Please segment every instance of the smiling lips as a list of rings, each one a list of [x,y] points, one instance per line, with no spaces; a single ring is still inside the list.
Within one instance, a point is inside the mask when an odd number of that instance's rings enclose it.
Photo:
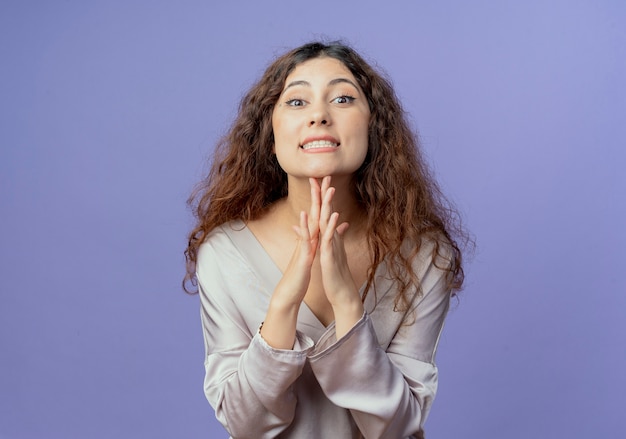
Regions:
[[[337,148],[340,144],[337,139],[329,136],[325,136],[323,137],[317,137],[313,138],[311,137],[304,139],[301,148],[305,150],[327,149],[330,148]]]

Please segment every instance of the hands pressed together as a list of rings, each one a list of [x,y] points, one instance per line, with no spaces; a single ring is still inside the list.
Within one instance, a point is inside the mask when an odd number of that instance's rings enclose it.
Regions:
[[[344,235],[350,225],[346,222],[339,224],[339,213],[333,211],[332,202],[336,189],[330,186],[331,177],[324,177],[320,185],[316,179],[310,177],[311,195],[311,203],[310,212],[300,212],[299,224],[292,226],[298,238],[296,247],[289,263],[272,297],[274,311],[271,304],[264,326],[264,330],[270,322],[274,328],[263,331],[263,335],[270,344],[276,347],[291,348],[288,344],[293,344],[297,311],[309,288],[313,265],[318,255],[323,289],[334,313],[337,338],[342,336],[361,318],[363,311],[361,299],[350,270],[344,242]],[[280,326],[289,331],[281,333],[282,342],[272,343],[273,336],[268,333],[276,333]],[[283,314],[283,325],[267,321],[278,317],[275,313]]]

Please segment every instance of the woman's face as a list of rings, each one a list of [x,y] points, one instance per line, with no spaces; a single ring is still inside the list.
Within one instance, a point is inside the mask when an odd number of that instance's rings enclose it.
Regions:
[[[291,177],[299,178],[352,175],[363,163],[368,149],[368,126],[370,114],[368,102],[366,97],[352,74],[342,62],[333,58],[322,57],[309,60],[297,66],[286,79],[283,91],[279,97],[272,114],[272,123],[275,143],[274,148],[280,166]]]

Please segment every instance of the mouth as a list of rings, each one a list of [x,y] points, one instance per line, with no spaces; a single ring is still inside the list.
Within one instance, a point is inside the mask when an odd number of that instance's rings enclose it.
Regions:
[[[329,140],[315,140],[303,144],[299,147],[305,150],[319,149],[326,148],[335,148],[339,146],[340,145],[338,142],[334,142]]]

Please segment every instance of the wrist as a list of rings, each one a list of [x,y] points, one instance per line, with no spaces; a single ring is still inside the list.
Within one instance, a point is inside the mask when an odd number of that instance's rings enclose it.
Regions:
[[[294,301],[292,297],[286,298],[280,297],[275,294],[270,300],[268,307],[268,313],[279,315],[283,317],[290,317],[297,316],[301,303],[301,301]]]
[[[271,301],[264,321],[259,330],[261,336],[267,344],[276,349],[292,349],[295,341],[295,336],[297,319],[297,315],[299,310],[299,306],[279,306]]]
[[[335,320],[340,320],[347,321],[355,323],[362,317],[364,310],[363,304],[358,297],[358,300],[354,300],[344,301],[338,303],[332,304],[333,310],[335,316]]]
[[[357,289],[355,288],[347,288],[344,290],[337,290],[331,295],[327,295],[330,303],[335,313],[354,312],[361,310],[362,313],[363,306],[361,298]]]
[[[341,306],[333,307],[335,318],[335,328],[337,341],[338,340],[343,337],[362,317],[364,313],[364,307],[360,301],[356,303],[344,304]]]

